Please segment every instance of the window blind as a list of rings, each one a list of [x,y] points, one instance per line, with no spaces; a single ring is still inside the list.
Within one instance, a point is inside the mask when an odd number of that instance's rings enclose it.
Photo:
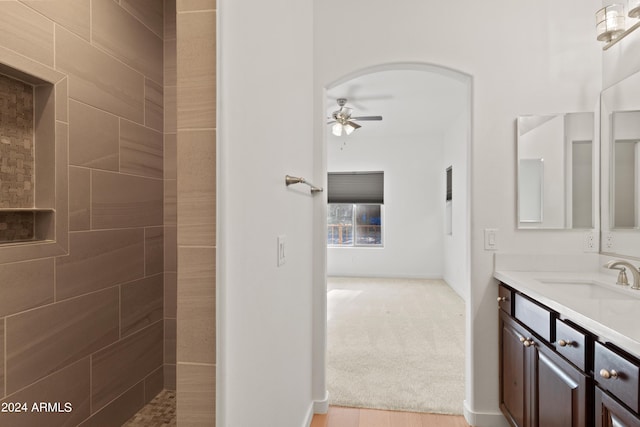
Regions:
[[[328,188],[327,190],[329,203],[373,203],[380,204],[384,203],[384,172],[328,172]]]

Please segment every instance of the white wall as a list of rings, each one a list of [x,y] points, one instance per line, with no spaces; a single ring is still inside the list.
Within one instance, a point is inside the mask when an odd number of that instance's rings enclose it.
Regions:
[[[451,204],[452,215],[451,222],[451,234],[444,235],[444,252],[443,279],[466,301],[468,296],[469,272],[469,255],[468,244],[469,222],[469,167],[470,105],[466,105],[465,111],[443,137],[443,150],[444,168],[452,166],[452,188],[453,192]],[[469,104],[470,99],[465,102]]]
[[[284,176],[290,174],[312,178],[313,169],[312,14],[311,0],[278,0],[266,2],[255,0],[219,0],[219,144],[218,223],[219,243],[218,272],[219,300],[218,333],[223,335],[223,347],[219,349],[219,394],[218,421],[221,426],[267,426],[300,427],[310,420],[312,409],[312,345],[311,341],[313,202],[307,186],[284,187]],[[286,235],[286,264],[277,268],[276,237]]]
[[[516,230],[515,199],[515,118],[519,115],[535,113],[594,111],[601,85],[601,60],[600,45],[594,37],[594,14],[602,2],[595,0],[542,1],[538,2],[470,1],[444,2],[401,0],[390,2],[382,0],[325,0],[314,4],[315,44],[314,70],[316,108],[321,112],[323,99],[321,88],[355,71],[393,62],[420,62],[444,66],[472,75],[473,81],[471,176],[471,280],[467,308],[467,381],[465,406],[469,420],[475,425],[497,425],[503,421],[498,409],[498,341],[495,302],[497,287],[493,277],[493,252],[484,250],[484,228],[498,228],[498,250],[508,252],[569,253],[582,252],[583,232],[523,231]],[[322,128],[316,124],[316,141],[322,141]],[[316,165],[320,171],[322,159],[318,157]],[[452,17],[438,20],[433,17]]]
[[[602,88],[607,88],[640,70],[640,56],[636,54],[640,48],[640,30],[636,30],[627,37],[607,50],[602,52],[603,68]],[[636,22],[635,20],[627,19],[627,27]],[[609,2],[602,0],[602,6],[610,4]]]
[[[327,273],[331,276],[442,278],[445,174],[444,170],[442,137],[435,135],[398,135],[393,138],[382,138],[373,130],[364,127],[346,138],[329,134],[327,140],[329,172],[354,171],[384,171],[383,247],[328,247],[327,252]]]

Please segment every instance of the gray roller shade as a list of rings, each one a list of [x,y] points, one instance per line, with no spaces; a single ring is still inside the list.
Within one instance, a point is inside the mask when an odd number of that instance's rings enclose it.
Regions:
[[[373,203],[380,204],[384,203],[384,172],[330,172],[328,175],[328,203]]]

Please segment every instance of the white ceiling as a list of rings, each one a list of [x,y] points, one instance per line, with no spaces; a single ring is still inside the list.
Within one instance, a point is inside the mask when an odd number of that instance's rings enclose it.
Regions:
[[[388,136],[401,134],[412,135],[439,134],[449,129],[453,122],[467,107],[468,87],[460,80],[441,72],[418,70],[391,70],[377,72],[358,77],[327,90],[327,118],[338,108],[336,98],[347,98],[347,106],[354,108],[352,116],[375,115],[382,115],[384,120],[357,122],[363,126],[356,131],[361,135],[372,131],[381,136]]]

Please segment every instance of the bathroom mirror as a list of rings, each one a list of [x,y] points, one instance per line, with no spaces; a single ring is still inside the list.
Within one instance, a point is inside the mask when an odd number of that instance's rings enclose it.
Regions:
[[[594,227],[594,191],[597,174],[596,148],[593,142],[594,114],[590,112],[546,115],[531,115],[517,117],[517,123],[518,229],[590,229]]]
[[[601,252],[626,256],[640,257],[640,73],[636,73],[603,91],[601,97],[601,219]]]

